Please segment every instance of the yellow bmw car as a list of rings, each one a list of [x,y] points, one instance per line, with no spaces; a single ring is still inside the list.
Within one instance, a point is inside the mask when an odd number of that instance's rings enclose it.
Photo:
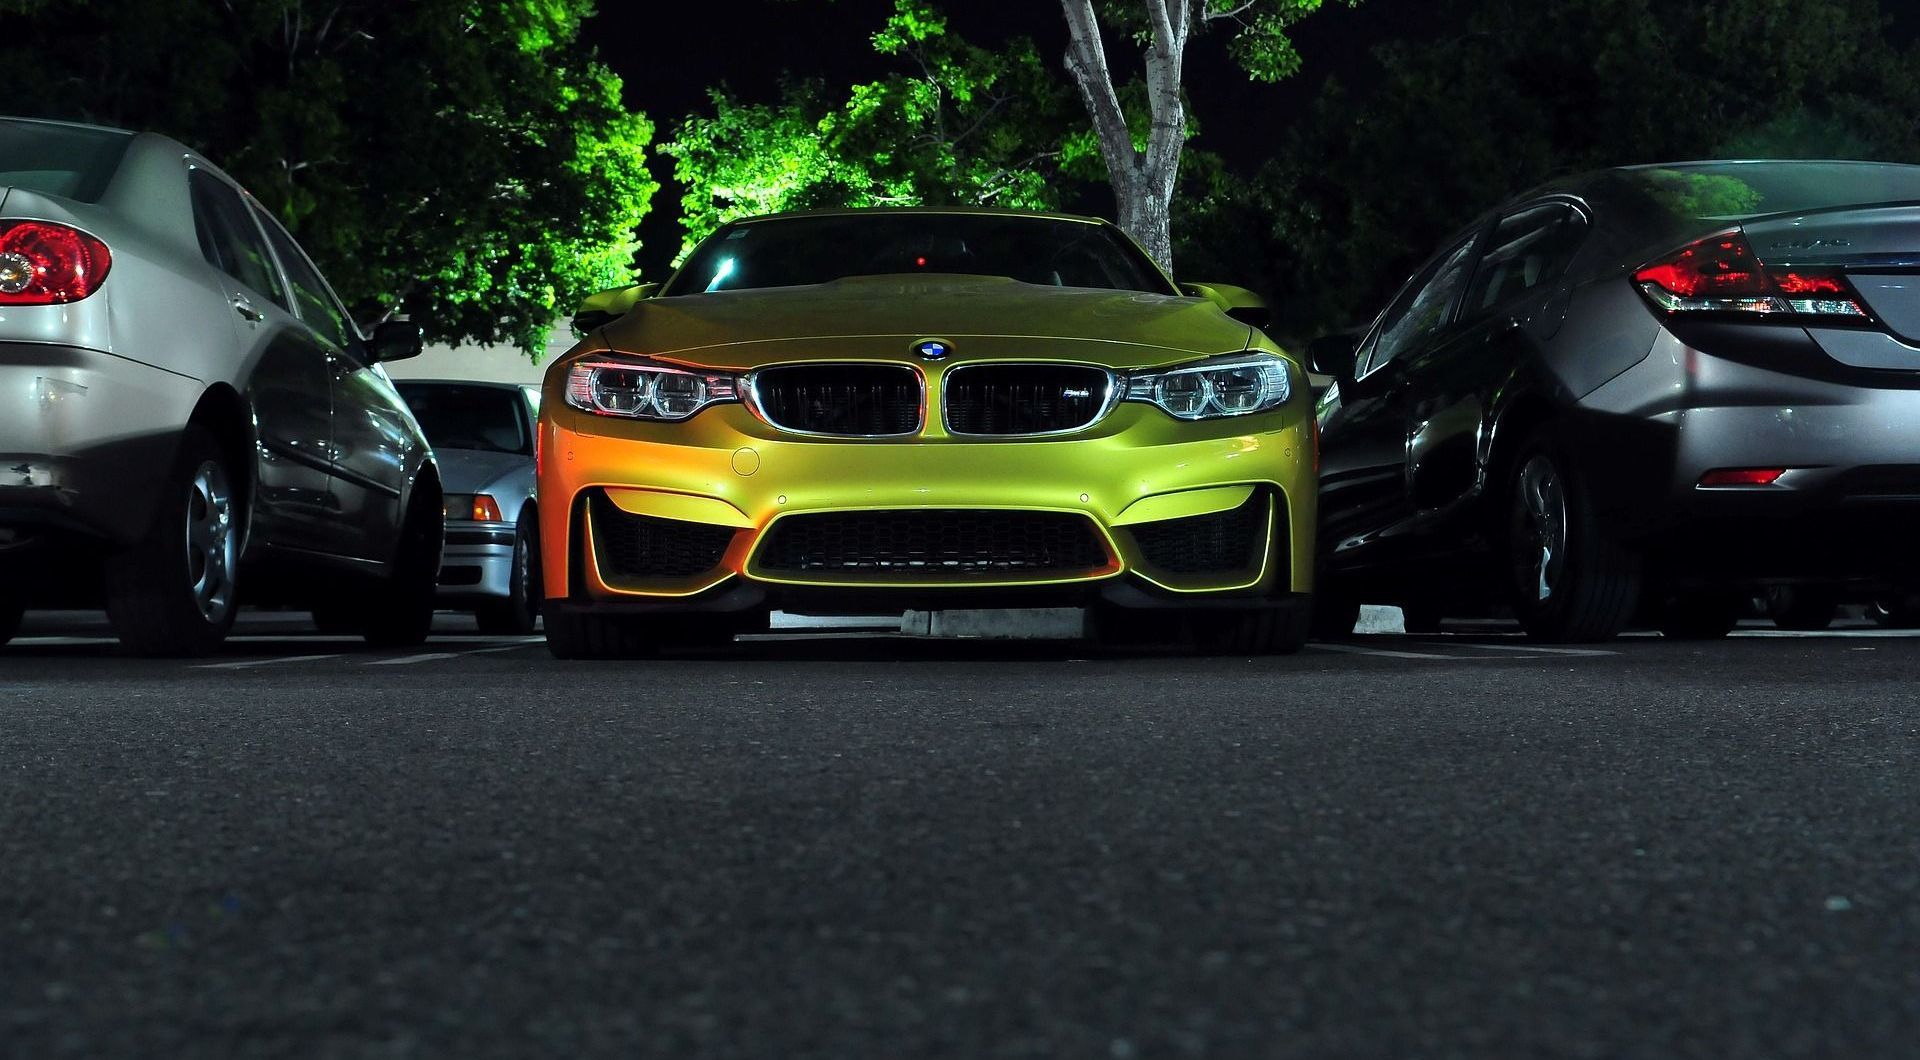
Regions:
[[[1247,322],[1258,303],[1238,288],[1178,286],[1115,226],[1097,219],[992,210],[878,209],[765,216],[732,222],[701,243],[663,287],[609,293],[575,320],[593,331],[547,370],[540,422],[538,497],[548,643],[559,658],[625,657],[763,627],[771,610],[816,614],[1039,607],[1084,608],[1102,639],[1180,639],[1205,651],[1289,652],[1306,639],[1314,554],[1316,430],[1305,368]]]

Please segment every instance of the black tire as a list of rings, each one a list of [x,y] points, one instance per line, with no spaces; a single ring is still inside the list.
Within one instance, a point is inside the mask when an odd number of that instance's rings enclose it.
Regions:
[[[1840,606],[1838,594],[1830,588],[1817,586],[1789,586],[1770,589],[1766,595],[1767,613],[1779,629],[1799,631],[1818,631],[1828,629],[1837,617]]]
[[[1323,590],[1314,594],[1310,622],[1310,634],[1312,639],[1322,641],[1339,641],[1352,638],[1360,616],[1362,604],[1357,599],[1335,591]]]
[[[1403,623],[1405,632],[1409,634],[1432,634],[1440,632],[1445,615],[1437,605],[1423,602],[1408,602],[1402,604]]]
[[[1500,531],[1505,571],[1516,617],[1531,637],[1552,642],[1589,642],[1609,640],[1626,628],[1639,601],[1642,563],[1635,552],[1605,537],[1578,468],[1567,459],[1549,431],[1541,429],[1528,436],[1507,468]]]
[[[1896,629],[1920,628],[1920,595],[1897,595],[1877,599],[1868,605],[1866,612],[1869,618],[1882,627]]]
[[[1197,653],[1215,655],[1290,655],[1298,652],[1307,641],[1313,613],[1309,606],[1188,612],[1187,623],[1192,645]]]
[[[25,610],[24,603],[18,599],[0,598],[0,646],[5,646],[20,630]]]
[[[444,534],[444,515],[441,489],[435,481],[426,479],[416,483],[401,531],[401,538],[391,573],[371,585],[357,615],[363,637],[369,645],[382,648],[412,647],[424,642],[431,632]]]
[[[533,511],[530,507],[522,513],[518,523],[509,595],[502,599],[491,599],[479,605],[475,612],[479,630],[483,633],[497,635],[526,635],[534,632],[540,617],[540,606],[543,595],[536,524]]]
[[[766,629],[767,613],[759,612],[736,615],[683,615],[652,617],[598,614],[567,609],[549,609],[544,616],[544,626],[549,652],[558,660],[625,660],[653,658],[665,651],[715,649],[728,647],[736,634]]]
[[[125,651],[143,656],[199,656],[216,652],[227,636],[237,615],[239,562],[245,524],[244,512],[230,460],[209,430],[190,424],[181,436],[175,461],[161,492],[159,508],[145,539],[109,557],[103,567],[107,615]]]
[[[545,616],[544,628],[549,651],[554,658],[564,660],[597,660],[650,658],[657,654],[662,647],[656,624],[626,616],[603,615],[550,609]]]
[[[1703,589],[1677,593],[1665,601],[1659,613],[1658,627],[1663,636],[1679,640],[1710,640],[1724,638],[1736,627],[1745,608],[1745,600],[1739,592],[1726,589]]]
[[[329,601],[315,604],[312,609],[311,617],[316,630],[323,635],[340,636],[360,636],[364,634],[364,615],[357,611],[352,603],[345,601]]]
[[[1152,608],[1128,608],[1102,604],[1093,607],[1089,613],[1090,639],[1099,644],[1120,647],[1133,647],[1158,644],[1178,644],[1184,635],[1178,612]]]

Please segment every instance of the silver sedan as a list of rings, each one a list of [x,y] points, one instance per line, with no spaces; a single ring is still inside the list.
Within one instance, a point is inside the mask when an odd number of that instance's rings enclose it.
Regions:
[[[537,389],[516,384],[437,380],[406,380],[397,384],[434,447],[446,488],[446,542],[439,578],[439,598],[441,607],[474,611],[483,633],[529,633],[535,628],[541,599],[536,528],[534,433],[537,416]]]
[[[13,634],[26,607],[104,606],[124,645],[146,654],[204,654],[222,643],[243,601],[336,611],[372,642],[398,645],[423,640],[430,626],[441,535],[441,489],[429,446],[380,365],[421,351],[419,327],[395,322],[363,334],[310,260],[276,219],[215,165],[185,145],[158,135],[0,117],[0,643]]]

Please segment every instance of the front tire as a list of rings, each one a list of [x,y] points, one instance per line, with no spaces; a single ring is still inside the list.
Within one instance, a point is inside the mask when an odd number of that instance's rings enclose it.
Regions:
[[[1766,595],[1767,611],[1777,627],[1784,630],[1803,631],[1817,631],[1829,629],[1838,614],[1840,605],[1838,595],[1832,589],[1814,586],[1793,586],[1770,589]]]
[[[1640,594],[1641,566],[1638,555],[1604,536],[1582,479],[1546,431],[1537,431],[1523,444],[1507,478],[1503,546],[1515,614],[1532,638],[1557,642],[1607,641],[1625,629],[1631,619]]]
[[[238,610],[237,579],[244,520],[227,457],[209,431],[191,424],[183,433],[153,526],[143,540],[108,559],[103,568],[107,615],[125,650],[147,656],[198,656],[216,652],[230,631]]]
[[[548,608],[543,617],[548,649],[556,660],[628,660],[654,658],[664,651],[721,649],[731,645],[736,634],[766,629],[767,613],[761,611],[737,615],[708,615],[643,616],[608,614]]]
[[[444,534],[444,512],[440,487],[429,479],[416,484],[401,532],[401,539],[391,572],[372,586],[357,617],[363,636],[369,645],[382,648],[414,647],[424,642],[431,632]]]
[[[527,635],[534,631],[539,619],[542,594],[539,553],[533,515],[530,511],[523,513],[518,524],[512,566],[509,595],[501,599],[490,599],[476,607],[476,618],[481,633],[497,635]]]
[[[1194,649],[1201,654],[1222,655],[1291,655],[1301,650],[1308,638],[1313,613],[1310,606],[1191,612],[1188,616],[1188,628]]]

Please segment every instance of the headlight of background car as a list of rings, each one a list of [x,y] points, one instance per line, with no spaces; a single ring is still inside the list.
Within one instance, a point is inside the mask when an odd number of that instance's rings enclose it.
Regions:
[[[1291,378],[1287,362],[1276,357],[1256,356],[1208,363],[1168,371],[1130,375],[1125,400],[1151,403],[1178,419],[1195,420],[1243,415],[1271,410],[1285,403],[1291,395]]]
[[[568,405],[596,414],[646,420],[673,421],[685,420],[709,405],[737,400],[738,388],[734,376],[702,373],[639,362],[583,361],[570,367],[566,397]]]

